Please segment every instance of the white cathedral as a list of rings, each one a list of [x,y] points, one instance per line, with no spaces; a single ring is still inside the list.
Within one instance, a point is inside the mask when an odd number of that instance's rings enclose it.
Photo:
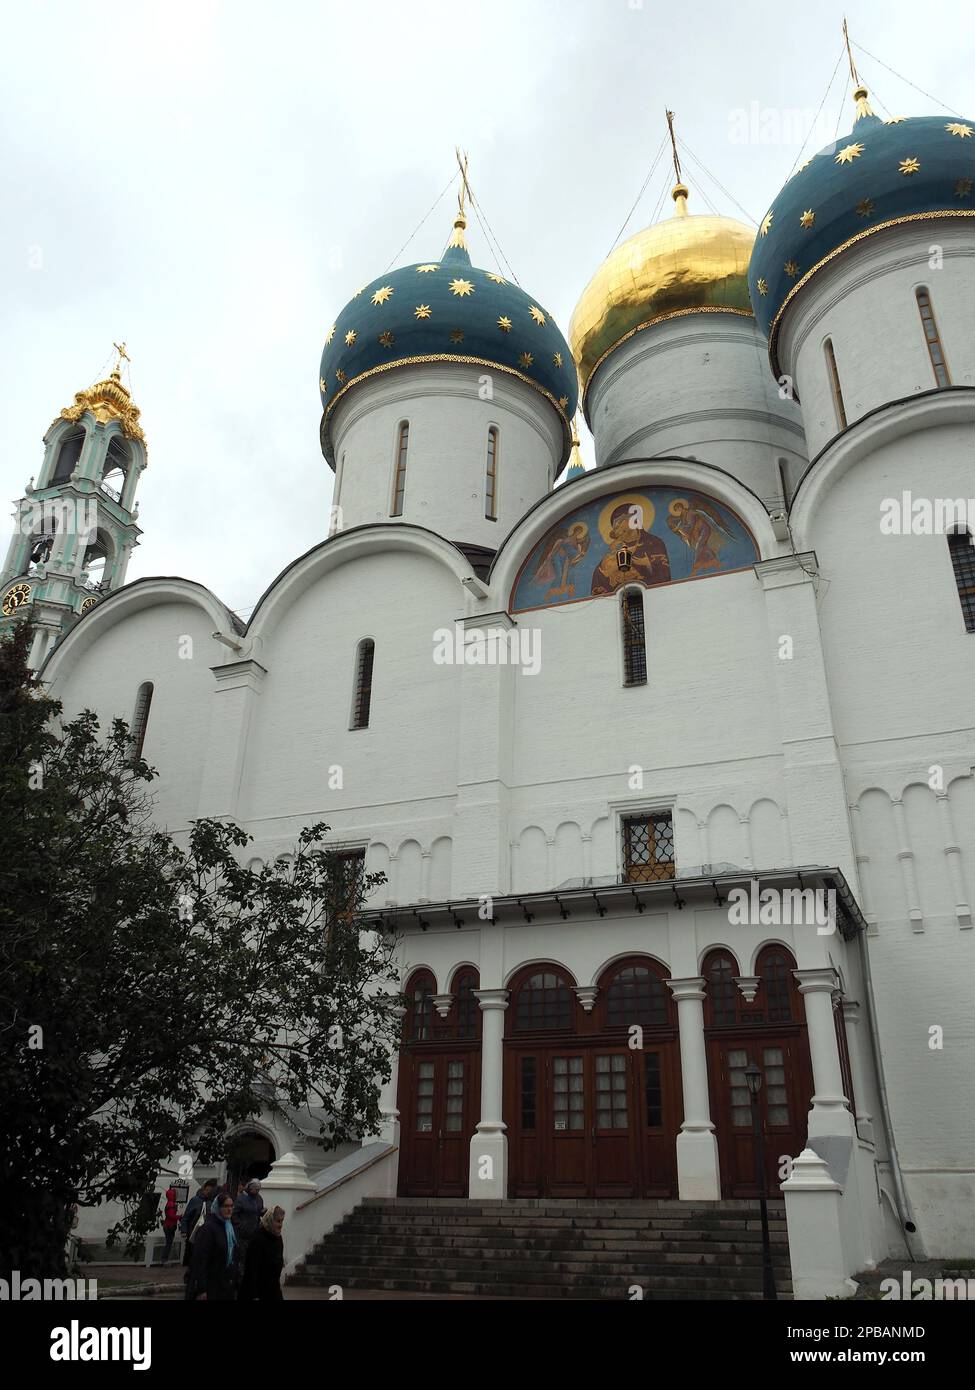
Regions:
[[[328,330],[320,370],[322,454],[336,476],[330,534],[271,581],[246,625],[203,585],[177,577],[125,579],[146,448],[138,413],[119,371],[79,395],[49,429],[41,472],[22,500],[1,587],[7,621],[30,609],[38,631],[32,660],[69,715],[85,707],[130,720],[143,755],[158,768],[157,821],[179,836],[199,816],[231,817],[247,829],[262,863],[285,854],[305,825],[325,820],[342,851],[385,874],[366,921],[394,931],[406,1009],[380,1133],[335,1156],[320,1152],[312,1125],[272,1107],[244,1128],[270,1192],[285,1205],[291,1265],[365,1198],[720,1203],[758,1194],[750,1085],[758,1069],[768,1188],[784,1203],[796,1296],[846,1293],[850,1276],[888,1257],[975,1255],[975,505],[951,507],[975,491],[975,123],[936,118],[880,120],[860,86],[852,132],[805,163],[778,194],[758,229],[689,211],[687,186],[673,187],[673,214],[622,243],[588,282],[565,339],[542,304],[501,275],[471,264],[462,203],[444,254],[385,274],[356,292]],[[48,499],[98,507],[93,531],[43,523]],[[595,439],[596,468],[581,467],[572,423],[579,406]]]

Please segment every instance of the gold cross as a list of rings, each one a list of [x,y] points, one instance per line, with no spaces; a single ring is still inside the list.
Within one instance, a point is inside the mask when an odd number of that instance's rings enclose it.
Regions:
[[[126,344],[123,340],[123,344],[113,343],[113,347],[118,355],[118,359],[113,372],[120,375],[123,360],[131,362],[131,359],[126,350]]]
[[[455,147],[455,152],[461,175],[461,186],[458,192],[458,212],[461,217],[465,217],[465,201],[470,192],[467,175],[468,163],[468,152],[461,153],[459,147]]]
[[[672,153],[676,179],[679,184],[683,183],[680,161],[677,149],[674,128],[674,112],[667,109],[665,113],[672,147]]]
[[[843,23],[843,32],[845,45],[850,67],[852,80],[855,86],[859,87],[860,81],[853,56],[846,18],[844,16]]]

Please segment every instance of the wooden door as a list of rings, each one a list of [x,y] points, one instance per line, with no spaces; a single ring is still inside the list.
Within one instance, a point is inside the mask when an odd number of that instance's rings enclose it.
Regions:
[[[453,1051],[418,1050],[402,1054],[400,1064],[400,1088],[401,1144],[398,1194],[405,1196],[463,1196],[468,1191],[469,1142],[475,1128],[479,1096],[479,1053],[472,1049]]]
[[[759,1191],[756,1175],[752,1108],[744,1071],[751,1061],[763,1071],[764,1081],[758,1100],[759,1117],[764,1129],[765,1168],[768,1193],[777,1194],[785,1172],[784,1159],[797,1157],[806,1143],[806,1124],[812,1089],[805,1058],[806,1041],[803,1033],[789,1035],[743,1036],[716,1041],[711,1045],[717,1084],[712,1089],[724,1194],[731,1197],[754,1197]]]

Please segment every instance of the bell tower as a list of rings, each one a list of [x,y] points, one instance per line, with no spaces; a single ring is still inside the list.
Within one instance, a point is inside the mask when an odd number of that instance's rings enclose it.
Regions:
[[[134,494],[147,459],[145,439],[129,389],[122,381],[122,364],[129,359],[125,344],[115,344],[117,361],[109,377],[76,394],[74,404],[62,410],[44,436],[45,452],[35,487],[33,477],[15,506],[14,531],[0,578],[0,632],[28,611],[37,629],[29,663],[37,670],[63,633],[108,594],[123,585],[130,555],[140,535]]]

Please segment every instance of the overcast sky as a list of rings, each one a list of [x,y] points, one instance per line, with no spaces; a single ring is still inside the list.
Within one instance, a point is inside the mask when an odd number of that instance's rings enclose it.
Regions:
[[[455,143],[469,149],[471,184],[518,279],[566,330],[576,299],[611,247],[648,172],[672,105],[681,137],[753,219],[760,218],[797,161],[796,122],[812,124],[841,51],[842,4],[629,0],[278,0],[276,4],[209,0],[3,0],[0,57],[2,400],[0,404],[0,501],[19,497],[42,458],[41,436],[64,405],[110,368],[112,339],[128,342],[131,386],[147,436],[150,462],[139,491],[141,538],[128,579],[163,573],[198,579],[244,616],[283,566],[326,536],[333,475],[319,453],[318,368],[325,332],[355,289],[383,272],[452,175]],[[848,0],[850,34],[877,58],[856,55],[872,95],[894,114],[936,114],[947,107],[975,118],[975,22],[971,0]],[[807,155],[850,127],[853,112],[843,63]],[[452,189],[397,263],[437,257],[451,228]],[[685,157],[693,210],[745,215]],[[661,162],[626,234],[649,222],[670,175]],[[495,264],[476,221],[468,237],[475,265]],[[903,74],[944,106],[911,89],[887,68]]]

